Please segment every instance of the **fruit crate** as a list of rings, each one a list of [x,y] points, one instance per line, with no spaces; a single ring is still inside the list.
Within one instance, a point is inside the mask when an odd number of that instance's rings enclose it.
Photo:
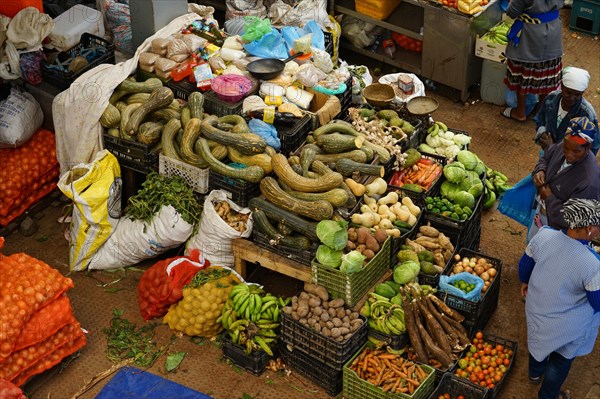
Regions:
[[[497,271],[496,275],[486,292],[484,293],[479,301],[475,302],[438,290],[439,291],[435,294],[451,308],[459,311],[465,318],[463,324],[471,332],[476,329],[483,329],[497,307],[499,295],[502,267],[502,261],[498,259],[464,248],[457,252],[461,259],[464,257],[470,257],[485,258],[488,262],[492,264]],[[454,265],[454,261],[449,261],[443,273],[445,275],[449,275]]]
[[[233,363],[242,368],[257,376],[263,373],[269,361],[272,357],[263,351],[255,351],[250,354],[246,353],[243,347],[232,342],[228,334],[224,333],[221,338],[223,354],[224,357],[232,361]]]
[[[466,399],[486,399],[489,389],[473,384],[466,380],[449,373],[444,373],[436,388],[429,397],[429,399],[437,399],[447,393],[453,398],[455,398],[459,395],[461,395]]]
[[[385,180],[388,182],[388,190],[393,190],[408,196],[412,199],[418,201],[423,204],[426,197],[430,195],[435,192],[439,193],[440,188],[443,178],[442,180],[443,173],[432,184],[428,190],[424,190],[420,192],[415,191],[389,184],[393,176],[393,172],[388,179]],[[447,161],[445,157],[433,154],[422,153],[422,157],[426,158],[438,163],[442,168],[446,165]]]
[[[154,147],[149,145],[130,140],[112,136],[104,132],[103,137],[104,147],[112,153],[118,160],[120,165],[141,173],[146,174],[154,171],[158,171],[159,167],[159,152],[153,151]]]
[[[301,118],[292,126],[286,126],[275,123],[275,127],[277,130],[281,143],[281,148],[280,152],[288,156],[299,148],[305,141],[309,133],[312,129],[311,116],[307,114]]]
[[[283,362],[292,369],[323,388],[330,396],[335,396],[341,392],[343,385],[343,364],[333,366],[318,360],[310,356],[299,350],[294,350],[291,346],[279,341],[278,348]]]
[[[439,226],[431,225],[449,238],[451,242],[454,246],[454,251],[445,266],[444,271],[446,271],[448,264],[452,262],[455,255],[459,250],[460,235],[456,232],[449,229],[445,229],[444,226]],[[443,271],[442,273],[434,276],[423,273],[419,273],[418,278],[419,284],[429,285],[435,288],[438,288],[440,275],[444,273]],[[418,228],[414,231],[411,239],[416,237],[416,235],[419,231]]]
[[[356,273],[348,274],[336,269],[324,266],[313,260],[311,264],[312,268],[311,274],[313,283],[320,285],[326,288],[332,298],[343,298],[347,306],[352,307],[362,298],[375,283],[390,267],[390,263],[391,239],[388,237],[378,252],[368,264]]]
[[[80,43],[64,52],[71,59],[80,55],[84,56],[88,61],[88,65],[84,68],[76,72],[74,72],[62,67],[44,62],[41,63],[41,67],[42,79],[52,85],[65,91],[79,76],[97,66],[104,63],[115,64],[115,49],[114,44],[102,38],[86,32],[81,35]],[[96,56],[85,54],[96,50]]]
[[[483,340],[492,344],[493,345],[502,345],[507,348],[513,351],[510,362],[506,369],[506,371],[500,381],[496,383],[494,388],[488,390],[487,399],[494,399],[497,395],[504,383],[507,377],[512,369],[514,363],[517,357],[517,349],[518,347],[517,342],[507,339],[496,336],[497,335],[488,334],[484,331],[481,332],[484,334]],[[459,367],[457,362],[451,371],[454,374]],[[463,354],[463,358],[466,353],[466,350]],[[459,379],[466,381],[465,379],[461,378]]]
[[[249,200],[260,195],[260,189],[258,184],[249,182],[241,179],[235,179],[224,176],[212,170],[209,170],[209,191],[220,189],[225,191],[230,199],[241,207],[247,207]]]
[[[161,153],[159,156],[159,174],[168,177],[178,176],[183,178],[190,187],[196,192],[201,194],[205,194],[208,192],[209,184],[209,168],[202,169],[189,164],[166,156]]]
[[[318,245],[316,243],[312,243],[310,249],[301,249],[296,247],[292,247],[288,245],[281,244],[274,245],[270,243],[270,239],[263,233],[257,229],[253,229],[252,235],[254,244],[260,247],[297,262],[308,267],[311,267],[311,261],[315,256]]]
[[[381,388],[374,385],[367,381],[360,378],[357,373],[350,369],[351,362],[362,353],[366,346],[365,344],[344,366],[343,371],[343,397],[346,399],[362,399],[366,398],[373,399],[427,399],[433,390],[435,382],[435,374],[433,368],[427,365],[418,364],[429,373],[428,377],[422,382],[412,395],[401,393],[384,392]]]
[[[408,334],[401,334],[397,335],[389,334],[384,333],[369,327],[368,336],[383,342],[392,349],[399,350],[410,344]]]
[[[313,359],[322,362],[331,367],[341,367],[346,360],[351,356],[366,342],[368,331],[367,321],[364,316],[358,315],[364,322],[347,341],[341,342],[329,337],[324,336],[312,328],[292,319],[291,315],[281,312],[282,318],[280,326],[281,330],[279,339],[290,347],[294,351],[301,351]]]

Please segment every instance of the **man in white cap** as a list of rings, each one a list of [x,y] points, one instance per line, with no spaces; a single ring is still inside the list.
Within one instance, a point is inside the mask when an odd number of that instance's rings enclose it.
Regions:
[[[562,88],[547,95],[538,112],[534,119],[536,123],[536,130],[535,141],[545,150],[550,144],[560,142],[564,137],[570,120],[576,117],[587,117],[597,128],[598,124],[598,120],[593,107],[583,96],[583,95],[589,84],[590,76],[586,70],[575,67],[565,67],[562,73]],[[597,154],[600,144],[600,136],[597,131],[591,148],[594,154]]]

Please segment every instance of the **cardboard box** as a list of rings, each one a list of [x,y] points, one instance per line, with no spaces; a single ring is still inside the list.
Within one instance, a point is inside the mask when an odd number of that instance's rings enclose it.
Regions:
[[[506,49],[507,45],[492,43],[486,41],[482,39],[478,36],[476,40],[475,47],[475,55],[478,57],[502,63],[506,62]]]
[[[310,107],[307,113],[312,116],[313,129],[326,124],[337,117],[341,111],[341,104],[339,100],[336,96],[330,95],[312,90],[309,88],[305,90],[312,92],[314,96],[310,103]]]

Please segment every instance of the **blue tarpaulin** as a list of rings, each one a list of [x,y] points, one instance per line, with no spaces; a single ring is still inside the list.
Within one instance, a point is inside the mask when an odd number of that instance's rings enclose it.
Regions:
[[[118,371],[115,375],[106,385],[94,399],[198,399],[212,399],[212,397],[148,372],[132,367],[124,367]]]

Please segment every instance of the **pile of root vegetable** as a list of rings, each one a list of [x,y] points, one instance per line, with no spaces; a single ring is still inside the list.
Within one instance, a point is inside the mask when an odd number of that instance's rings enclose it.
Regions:
[[[232,208],[227,201],[219,201],[214,204],[214,209],[217,214],[231,227],[238,232],[242,233],[246,230],[246,226],[250,213],[241,213]]]

